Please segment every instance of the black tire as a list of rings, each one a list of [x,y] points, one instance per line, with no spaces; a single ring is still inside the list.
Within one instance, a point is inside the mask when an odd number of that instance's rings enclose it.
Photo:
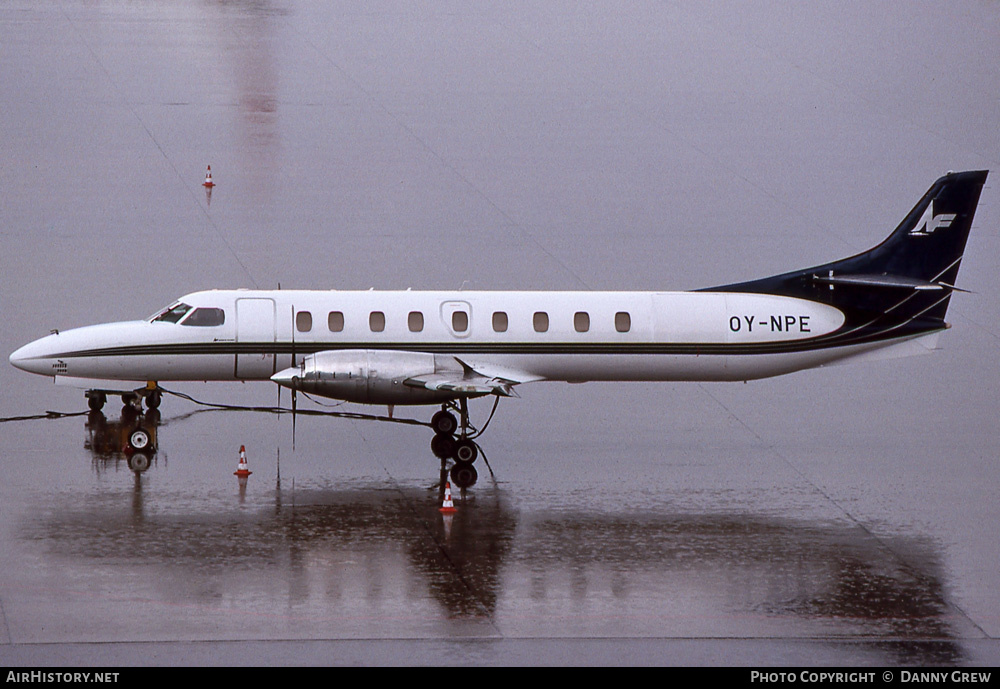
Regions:
[[[454,457],[456,443],[453,437],[449,435],[444,435],[436,434],[431,441],[431,449],[435,456],[442,460]]]
[[[454,458],[457,463],[470,465],[478,458],[478,448],[475,442],[467,438],[464,438],[457,441],[455,448]]]
[[[103,393],[95,393],[88,396],[88,405],[91,410],[96,412],[102,409],[106,402],[106,395]]]
[[[159,390],[155,390],[149,393],[145,398],[145,402],[148,409],[156,409],[160,406],[162,399],[162,395]]]
[[[447,411],[442,410],[434,414],[431,420],[431,424],[432,428],[436,434],[449,436],[454,434],[458,427],[458,423],[456,417]]]
[[[457,488],[464,489],[469,488],[476,484],[478,477],[478,473],[473,465],[469,463],[457,463],[452,468],[450,472],[451,481]]]

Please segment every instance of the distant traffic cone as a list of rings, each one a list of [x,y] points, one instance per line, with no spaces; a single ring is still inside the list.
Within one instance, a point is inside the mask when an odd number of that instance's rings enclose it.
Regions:
[[[240,450],[240,456],[237,470],[233,474],[242,477],[248,476],[253,473],[248,469],[248,465],[246,455],[245,446],[241,445]]]
[[[208,187],[215,187],[214,183],[212,180],[211,168],[210,165],[207,168],[207,172],[203,186]]]
[[[451,493],[450,482],[446,482],[444,498],[442,506],[439,511],[444,514],[453,514],[457,512],[457,510],[454,506]]]

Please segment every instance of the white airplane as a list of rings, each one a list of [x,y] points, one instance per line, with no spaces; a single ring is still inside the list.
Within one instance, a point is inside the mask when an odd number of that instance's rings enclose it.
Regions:
[[[204,291],[187,295],[145,320],[103,324],[52,333],[13,352],[9,362],[21,369],[85,387],[92,409],[101,409],[108,393],[121,394],[126,404],[160,405],[160,381],[271,381],[294,390],[352,402],[386,405],[441,404],[432,421],[435,454],[469,467],[478,449],[470,433],[466,401],[483,395],[512,396],[516,385],[536,381],[746,381],[862,357],[892,357],[924,352],[948,325],[944,319],[987,171],[949,173],[937,180],[885,241],[864,253],[823,265],[753,281],[691,292],[483,291]]]

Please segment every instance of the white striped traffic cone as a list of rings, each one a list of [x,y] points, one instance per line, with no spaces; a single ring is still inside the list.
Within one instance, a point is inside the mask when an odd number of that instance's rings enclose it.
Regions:
[[[439,511],[444,514],[453,514],[457,512],[457,510],[454,506],[451,493],[450,482],[446,482],[444,498],[442,506]]]

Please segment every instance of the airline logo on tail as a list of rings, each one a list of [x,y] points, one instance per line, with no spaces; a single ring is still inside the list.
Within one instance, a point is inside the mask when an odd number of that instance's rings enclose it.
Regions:
[[[952,223],[956,216],[955,214],[944,214],[934,215],[933,209],[934,205],[933,199],[922,216],[915,226],[908,234],[916,236],[928,236],[940,228],[948,228]]]

